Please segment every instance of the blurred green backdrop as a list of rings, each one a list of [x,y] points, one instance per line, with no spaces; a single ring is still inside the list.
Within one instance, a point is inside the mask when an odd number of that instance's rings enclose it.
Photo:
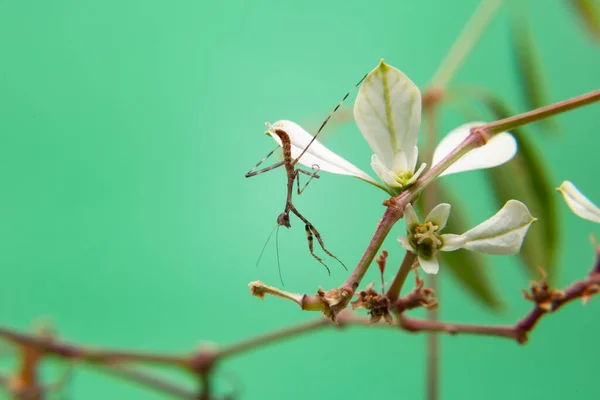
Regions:
[[[50,318],[63,338],[85,344],[145,350],[190,351],[206,340],[224,344],[313,317],[288,303],[270,298],[263,302],[251,297],[246,284],[256,279],[279,285],[274,244],[269,245],[258,270],[254,263],[284,203],[284,175],[281,170],[246,180],[243,174],[274,146],[264,134],[264,122],[290,118],[314,129],[348,89],[383,57],[423,87],[474,9],[478,1],[263,1],[207,2],[187,0],[72,1],[0,1],[0,322],[18,329],[29,329],[41,316]],[[234,375],[244,398],[390,398],[423,398],[425,336],[393,331],[356,329],[315,333],[230,360],[216,374],[223,392],[231,388],[226,377]],[[442,338],[442,394],[444,399],[569,398],[585,399],[599,397],[593,348],[600,333],[599,302],[595,299],[586,307],[574,304],[542,322],[524,348],[506,340],[462,336]],[[383,192],[352,178],[323,174],[296,204],[321,231],[329,248],[351,266],[360,258],[382,214]],[[598,88],[599,55],[565,1],[531,0],[532,22],[555,101]],[[600,201],[596,170],[598,105],[560,117],[560,134],[543,136],[534,130],[540,151],[547,155],[555,185],[568,178],[593,199]],[[496,316],[473,302],[447,274],[441,273],[441,318],[450,321],[512,323],[530,308],[518,290],[529,282],[516,258],[493,258],[492,277],[507,306]],[[508,43],[507,15],[504,10],[493,22],[457,77],[455,82],[476,82],[498,92],[522,110]],[[280,256],[287,291],[309,292],[338,285],[347,275],[333,262],[331,278],[308,254],[302,225],[292,220],[293,229],[280,232]],[[585,276],[594,258],[587,236],[599,227],[574,217],[561,202],[560,285]],[[157,399],[162,397],[88,369],[80,369],[69,389],[73,399]],[[482,173],[470,173],[446,179],[464,195],[474,222],[485,219],[494,212]],[[370,150],[352,123],[328,137],[327,145],[369,173]],[[398,265],[403,254],[394,239],[404,231],[400,223],[386,243],[392,265]],[[461,121],[449,111],[442,120],[444,132]],[[373,269],[364,282],[378,279]]]

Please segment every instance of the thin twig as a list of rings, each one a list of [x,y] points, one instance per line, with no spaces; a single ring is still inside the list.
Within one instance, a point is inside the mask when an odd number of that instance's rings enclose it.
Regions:
[[[320,318],[289,327],[270,333],[247,340],[225,347],[217,352],[217,359],[222,359],[243,353],[252,350],[256,349],[266,344],[272,344],[275,342],[294,337],[332,325],[332,323],[329,319],[323,318]]]
[[[398,325],[390,325],[383,323],[370,324],[368,319],[348,310],[341,312],[338,316],[337,325],[322,317],[317,320],[310,321],[263,336],[247,340],[220,350],[202,349],[195,353],[187,356],[158,356],[128,352],[108,351],[100,352],[73,345],[66,345],[37,336],[19,333],[0,326],[0,336],[19,346],[29,346],[46,354],[65,359],[80,360],[115,374],[180,398],[188,399],[197,398],[190,392],[136,370],[125,367],[119,363],[132,362],[181,366],[185,370],[196,374],[206,381],[211,368],[196,368],[198,359],[205,359],[213,362],[254,349],[261,346],[274,343],[326,327],[342,327],[350,325],[366,326],[370,325],[400,328],[412,332],[445,332],[451,334],[464,333],[508,338],[524,343],[541,318],[578,298],[586,299],[600,291],[600,261],[587,278],[574,283],[565,289],[563,296],[553,301],[547,311],[538,305],[513,326],[461,324],[424,320],[407,317],[403,311],[407,310],[406,298],[397,300],[396,316]],[[5,386],[9,383],[8,379],[3,379]]]
[[[392,303],[398,298],[401,292],[402,287],[409,273],[416,258],[416,254],[412,252],[407,251],[399,269],[394,279],[387,292],[387,296]]]
[[[430,185],[437,177],[449,167],[472,149],[483,146],[493,136],[499,133],[556,115],[600,101],[600,89],[594,91],[546,106],[507,118],[483,125],[471,129],[471,134],[443,159],[431,168],[424,174],[408,189],[389,202],[401,212],[408,204],[416,199],[424,189]]]
[[[600,101],[600,89],[546,106],[542,107],[514,116],[495,121],[474,129],[479,129],[490,135],[513,129],[537,121],[556,115]]]
[[[197,396],[195,393],[184,389],[174,384],[152,375],[144,373],[137,369],[118,364],[112,365],[108,364],[106,365],[98,365],[94,366],[105,373],[113,375],[128,381],[136,383],[142,386],[149,387],[170,396],[181,399],[196,400]]]
[[[513,325],[484,325],[451,323],[417,319],[408,317],[402,313],[397,313],[400,326],[407,331],[416,332],[444,332],[453,335],[461,333],[501,337],[515,340],[522,345],[527,342],[529,333],[534,329],[539,321],[546,315],[556,311],[566,304],[580,298],[585,298],[593,295],[597,293],[597,285],[600,284],[600,273],[595,268],[585,280],[575,282],[564,290],[564,296],[555,300],[551,303],[549,311],[545,310],[537,304],[527,315]]]
[[[187,367],[187,356],[181,356],[138,352],[118,351],[108,350],[106,351],[89,349],[70,344],[60,342],[56,340],[37,336],[24,334],[4,327],[0,327],[0,337],[13,343],[27,348],[31,348],[43,353],[59,357],[64,359],[79,360],[97,364],[121,362],[139,362]]]

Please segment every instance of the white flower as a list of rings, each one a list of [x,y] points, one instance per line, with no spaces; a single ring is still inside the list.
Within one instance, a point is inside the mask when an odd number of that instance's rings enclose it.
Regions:
[[[441,234],[440,231],[446,226],[451,206],[445,203],[437,205],[427,216],[424,223],[420,222],[413,208],[409,203],[404,212],[407,232],[407,236],[399,237],[398,242],[407,250],[417,254],[422,269],[429,274],[436,274],[440,268],[436,255],[440,251],[452,251],[463,248],[468,250],[498,255],[510,255],[518,253],[530,225],[535,221],[524,204],[515,200],[509,200],[495,215],[472,229],[460,235],[452,234]]]
[[[556,190],[561,193],[570,209],[577,215],[582,218],[593,222],[600,223],[600,209],[585,196],[569,181],[564,181]]]
[[[391,193],[395,192],[414,183],[427,166],[423,162],[415,172],[418,159],[417,142],[421,119],[421,94],[415,84],[399,70],[387,64],[382,60],[378,66],[368,74],[359,90],[354,107],[354,118],[362,134],[374,153],[371,158],[371,167],[388,188],[381,186],[367,174],[328,149],[316,140],[298,162],[310,167],[316,164],[322,170],[334,173],[354,176],[373,184]],[[464,171],[494,167],[509,161],[516,153],[517,145],[513,136],[508,133],[501,133],[493,137],[486,145],[470,151],[444,172],[443,175]],[[292,143],[292,155],[298,156],[312,138],[310,134],[292,121],[277,121],[268,132],[281,145],[279,138],[273,130],[276,125],[287,131]],[[468,136],[471,128],[485,123],[468,123],[454,130],[443,139],[435,151],[432,164],[437,164]]]
[[[314,165],[319,165],[319,170],[339,174],[354,176],[369,182],[376,183],[370,176],[352,164],[328,149],[317,140],[315,140],[304,154],[299,161],[302,164],[311,167]],[[281,138],[274,132],[279,129],[285,131],[290,139],[291,155],[294,159],[299,156],[313,138],[314,137],[297,124],[293,122],[285,120],[280,120],[269,126],[269,130],[264,133],[268,134],[281,146]]]
[[[387,186],[398,188],[412,184],[424,170],[427,164],[421,164],[419,170],[415,173],[418,156],[417,142],[421,119],[421,95],[419,90],[413,82],[401,72],[381,61],[378,67],[369,73],[365,79],[358,93],[353,110],[355,120],[366,141],[374,152],[371,161],[371,167]]]

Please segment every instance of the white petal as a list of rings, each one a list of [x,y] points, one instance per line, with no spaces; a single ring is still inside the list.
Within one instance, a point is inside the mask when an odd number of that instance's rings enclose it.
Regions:
[[[463,248],[467,241],[466,237],[464,235],[448,234],[442,234],[441,237],[443,244],[440,250],[449,252],[450,251],[454,251],[458,249]]]
[[[562,194],[568,206],[574,213],[580,217],[593,222],[600,223],[600,209],[585,196],[569,181],[564,181],[557,190]]]
[[[395,188],[400,188],[411,185],[416,181],[425,168],[427,164],[422,164],[419,170],[414,173],[412,171],[402,170],[403,171],[395,170],[389,170],[379,159],[378,154],[373,154],[371,161],[371,166],[375,172],[388,187]],[[407,174],[403,176],[410,176],[410,179],[401,178],[398,174],[402,172]],[[405,155],[399,154],[403,157]]]
[[[433,255],[430,259],[426,259],[420,256],[418,256],[419,262],[421,267],[425,273],[430,274],[437,274],[439,270],[439,264],[437,259],[435,255]]]
[[[354,118],[365,139],[371,148],[379,157],[381,162],[389,169],[395,171],[393,163],[395,155],[404,152],[408,167],[416,164],[414,148],[416,147],[421,117],[421,95],[419,90],[413,82],[397,69],[386,64],[382,60],[378,66],[368,74],[359,91],[354,106]]]
[[[517,143],[514,137],[510,133],[504,132],[493,136],[484,146],[474,149],[466,154],[442,173],[440,176],[448,175],[459,172],[496,167],[508,161],[513,158],[517,151]],[[472,122],[463,125],[455,129],[445,136],[435,149],[433,158],[432,165],[436,165],[462,142],[469,134],[471,128],[486,124],[483,122]]]
[[[392,172],[388,170],[384,170],[383,172],[382,170],[382,175],[380,176],[384,183],[390,187],[395,188],[400,188],[403,186],[402,183],[398,182],[397,175],[396,175]]]
[[[407,232],[411,227],[420,223],[417,215],[412,205],[408,204],[405,208],[404,213],[405,224],[407,228]]]
[[[426,222],[430,220],[433,224],[438,226],[438,231],[442,230],[446,225],[449,215],[451,208],[450,204],[444,203],[439,204],[431,210],[425,219]]]
[[[397,239],[401,246],[405,249],[414,253],[416,252],[416,249],[412,247],[412,246],[409,240],[408,236],[402,236]]]
[[[388,170],[386,166],[382,164],[377,155],[378,154],[373,154],[371,161],[371,166],[374,171],[380,178],[384,183],[390,187],[398,187],[398,188],[402,187],[402,184],[398,182],[397,176],[392,172]]]
[[[527,208],[523,203],[515,200],[509,200],[502,209],[489,219],[462,235],[468,240],[464,247],[465,249],[482,252],[490,254],[509,255],[518,253],[520,249],[525,236],[530,226],[537,219],[532,217]]]
[[[418,170],[414,172],[413,176],[409,180],[407,183],[407,185],[412,184],[417,180],[424,171],[427,165],[426,163],[422,163]]]
[[[332,173],[354,176],[370,182],[376,182],[369,175],[341,157],[328,149],[316,139],[298,162],[312,168],[313,165],[318,165],[320,170]],[[269,129],[267,133],[281,146],[281,140],[275,132],[277,130],[281,130],[287,133],[291,142],[291,154],[293,158],[298,157],[313,138],[314,137],[297,124],[293,122],[285,120],[281,120],[274,123]]]

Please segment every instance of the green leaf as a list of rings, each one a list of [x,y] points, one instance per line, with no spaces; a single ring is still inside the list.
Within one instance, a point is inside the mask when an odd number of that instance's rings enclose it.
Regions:
[[[530,26],[529,15],[521,10],[511,13],[511,42],[518,76],[523,93],[522,94],[528,109],[535,109],[546,105],[550,103],[549,96],[549,87],[543,71],[541,58]],[[552,119],[545,119],[539,122],[544,128],[548,129],[557,130],[556,126]]]
[[[570,3],[574,8],[584,27],[593,39],[598,43],[600,43],[600,8],[597,2],[590,0],[571,0]]]
[[[442,270],[449,270],[452,275],[465,290],[477,300],[492,310],[497,311],[502,309],[503,305],[489,278],[489,266],[486,262],[485,258],[480,254],[470,251],[461,249],[451,252],[440,252],[438,256],[443,265]],[[452,207],[448,221],[444,232],[453,233],[461,233],[466,231],[472,226],[467,220],[460,203],[455,196],[443,186],[436,182],[435,191],[439,203],[445,202],[451,204]],[[420,210],[422,215],[424,215],[422,208],[423,200],[416,203]]]

